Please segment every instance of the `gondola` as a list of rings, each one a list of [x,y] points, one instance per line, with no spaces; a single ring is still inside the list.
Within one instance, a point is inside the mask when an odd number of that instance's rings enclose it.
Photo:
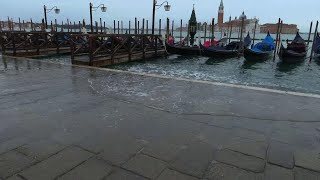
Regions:
[[[170,44],[166,42],[166,48],[167,52],[171,54],[186,55],[201,55],[201,49],[197,46],[192,47],[182,46],[178,45]]]
[[[251,61],[264,61],[269,59],[272,55],[275,48],[275,46],[274,41],[269,32],[265,38],[262,42],[260,42],[255,45],[251,49],[247,48],[244,49],[244,56],[246,60]]]
[[[223,46],[218,46],[206,47],[201,44],[200,45],[202,51],[202,55],[209,57],[216,58],[228,58],[237,57],[239,53],[239,49],[241,45],[241,43],[239,42],[232,42],[227,45],[222,47]],[[244,40],[244,46],[246,47],[250,46],[251,42],[251,38],[249,34],[249,32],[247,36]]]
[[[300,35],[301,34],[297,33],[296,36],[292,42],[287,44],[287,48],[284,47],[282,43],[281,45],[280,52],[279,51],[279,56],[282,61],[286,63],[297,63],[302,62],[304,61],[307,54],[307,49],[305,41]]]
[[[318,33],[317,32],[316,38],[314,44],[315,42],[314,47],[314,58],[318,61],[320,61],[320,37]]]

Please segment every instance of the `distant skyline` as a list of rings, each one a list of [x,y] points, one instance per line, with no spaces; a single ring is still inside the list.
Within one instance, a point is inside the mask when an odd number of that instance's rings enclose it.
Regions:
[[[284,23],[293,24],[297,24],[300,31],[307,32],[311,21],[320,20],[320,14],[318,10],[320,6],[320,0],[306,0],[302,1],[294,0],[270,0],[266,1],[244,0],[240,3],[236,0],[224,0],[224,21],[228,20],[230,15],[233,19],[244,11],[248,18],[258,17],[261,24],[268,23],[276,23],[279,17],[283,19]],[[78,21],[84,19],[89,23],[89,1],[83,0],[2,0],[0,3],[1,10],[0,15],[1,20],[6,20],[8,15],[17,21],[18,17],[28,21],[32,18],[35,22],[40,22],[43,17],[43,4],[49,7],[58,6],[61,10],[60,14],[57,15],[52,12],[48,14],[48,22],[56,18],[59,22],[64,21],[68,18],[72,21]],[[104,2],[108,9],[106,13],[103,13],[99,10],[93,13],[94,20],[101,18],[106,21],[108,26],[112,26],[113,20],[123,20],[125,24],[136,17],[141,20],[143,18],[148,19],[151,25],[152,7],[153,0],[92,0],[91,2],[96,6]],[[210,22],[212,18],[217,18],[220,0],[167,0],[171,6],[171,12],[165,12],[163,7],[156,12],[156,19],[162,18],[164,22],[167,17],[175,21],[176,28],[180,23],[181,18],[185,25],[191,14],[194,3],[198,22]],[[158,0],[158,4],[165,1]]]

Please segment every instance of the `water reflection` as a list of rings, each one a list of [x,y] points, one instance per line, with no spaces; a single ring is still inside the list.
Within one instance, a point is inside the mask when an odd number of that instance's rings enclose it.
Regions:
[[[280,61],[277,63],[277,67],[276,70],[283,73],[288,73],[293,71],[299,67],[300,66],[304,64],[304,62],[296,63],[295,64],[289,63],[289,64],[282,61]]]
[[[244,69],[260,69],[257,67],[261,65],[259,64],[263,64],[267,62],[263,61],[252,61],[244,60],[242,65],[241,68]]]
[[[221,59],[213,58],[208,58],[210,59],[206,60],[205,64],[208,65],[218,65],[226,61],[227,60],[229,59],[225,58],[219,58]]]

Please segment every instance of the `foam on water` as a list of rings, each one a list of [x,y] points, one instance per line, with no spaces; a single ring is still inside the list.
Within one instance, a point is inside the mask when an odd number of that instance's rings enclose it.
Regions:
[[[306,61],[306,63],[289,65],[285,64],[278,60],[274,62],[271,60],[266,62],[250,63],[244,60],[244,58],[238,58],[222,60],[215,60],[204,57],[186,57],[174,55],[167,58],[160,58],[153,61],[141,62],[136,62],[108,67],[109,68],[124,70],[132,72],[151,74],[155,74],[172,77],[184,78],[196,80],[202,80],[214,82],[218,82],[260,87],[282,90],[286,90],[299,92],[320,94],[320,81],[319,77],[320,73],[320,65],[316,62],[310,62]]]

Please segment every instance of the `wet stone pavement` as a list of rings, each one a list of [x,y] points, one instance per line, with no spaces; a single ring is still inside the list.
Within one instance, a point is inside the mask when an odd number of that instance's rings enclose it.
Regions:
[[[221,86],[205,83],[121,72],[47,63],[41,61],[1,57],[0,70],[0,180],[38,180],[63,179],[146,180],[150,179],[163,180],[276,180],[320,180],[320,98],[289,95],[269,92]]]

